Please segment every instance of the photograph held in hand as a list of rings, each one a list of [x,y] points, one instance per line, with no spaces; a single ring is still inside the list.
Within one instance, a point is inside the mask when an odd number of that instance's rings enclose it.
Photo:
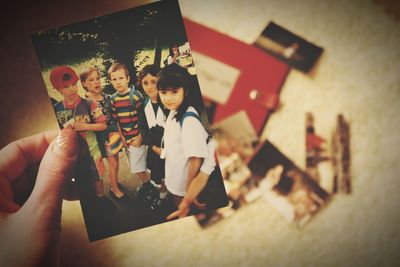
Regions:
[[[67,128],[75,130],[84,141],[90,153],[79,161],[75,177],[89,239],[93,241],[175,219],[226,206],[228,202],[220,170],[215,155],[214,139],[208,130],[208,122],[180,10],[177,1],[163,1],[35,33],[31,36],[48,94],[52,102],[57,121],[61,129]],[[175,60],[169,59],[169,50],[173,50]]]

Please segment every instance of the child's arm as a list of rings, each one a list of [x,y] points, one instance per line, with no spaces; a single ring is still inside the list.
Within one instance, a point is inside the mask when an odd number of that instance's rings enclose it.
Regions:
[[[196,197],[202,190],[202,181],[204,180],[200,174],[200,168],[203,162],[203,158],[193,157],[188,158],[188,179],[187,177],[188,182],[185,196],[179,205],[178,210],[168,216],[167,219],[168,220],[179,216],[179,218],[185,217],[188,213],[190,209],[190,205],[192,204]]]
[[[142,145],[143,139],[141,134],[139,133],[137,136],[132,139],[131,145],[135,147],[140,147]]]
[[[196,177],[200,170],[200,168],[203,162],[203,158],[195,157],[190,157],[188,160],[188,166],[187,189],[194,178]]]
[[[102,131],[106,129],[107,127],[106,123],[88,123],[78,122],[74,122],[72,126],[74,130],[79,131]]]
[[[98,106],[96,102],[94,101],[86,102],[90,100],[87,100],[85,98],[84,102],[86,106],[89,104],[88,110],[88,114],[90,118],[90,122],[73,122],[72,126],[74,130],[79,131],[102,131],[106,129],[107,128],[106,119],[102,111]]]
[[[151,147],[154,152],[158,155],[160,156],[161,154],[161,147],[159,147],[155,145],[154,145]]]
[[[142,139],[142,143],[145,145],[151,145],[151,138],[150,131],[148,125],[147,119],[145,113],[145,108],[142,104],[138,111],[138,121],[137,123],[140,134]]]
[[[117,120],[117,125],[118,131],[120,135],[121,139],[123,143],[123,145],[127,150],[128,146],[128,145],[126,141],[125,137],[122,132],[122,130],[118,121]]]
[[[200,171],[197,175],[192,181],[189,185],[185,196],[181,202],[178,208],[178,210],[170,214],[167,218],[167,220],[170,220],[177,217],[181,218],[186,217],[190,210],[190,205],[193,203],[197,205],[200,208],[205,208],[205,204],[202,204],[198,203],[196,199],[197,197],[205,187],[207,184],[209,176],[207,173]]]

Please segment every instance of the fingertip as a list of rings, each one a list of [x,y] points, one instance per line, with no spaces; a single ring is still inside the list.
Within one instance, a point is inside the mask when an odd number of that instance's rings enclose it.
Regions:
[[[14,213],[18,211],[19,209],[20,211],[21,206],[18,205],[18,204],[11,202],[8,207],[8,212],[10,213]]]
[[[54,153],[61,156],[68,157],[74,157],[78,152],[78,141],[77,134],[71,129],[67,128],[59,132],[53,144],[52,148]]]
[[[18,211],[21,207],[17,204],[5,198],[0,195],[0,212],[5,213],[14,213]]]

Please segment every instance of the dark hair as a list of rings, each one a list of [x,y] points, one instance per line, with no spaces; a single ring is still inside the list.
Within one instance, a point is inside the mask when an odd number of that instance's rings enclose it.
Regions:
[[[160,71],[160,67],[159,67],[156,65],[150,64],[152,65],[147,65],[139,72],[138,77],[137,86],[142,92],[143,90],[142,85],[142,81],[144,77],[148,74],[153,75],[151,76],[157,77],[157,76]]]
[[[200,116],[202,111],[199,101],[201,102],[201,99],[196,99],[196,94],[193,90],[195,87],[191,76],[187,70],[177,64],[173,63],[165,67],[158,73],[157,78],[158,78],[157,87],[159,91],[165,91],[174,90],[178,88],[182,87],[184,91],[184,99],[175,116],[175,120],[179,121],[182,116],[186,111],[189,106],[193,106]],[[159,98],[159,103],[163,103],[160,100]]]

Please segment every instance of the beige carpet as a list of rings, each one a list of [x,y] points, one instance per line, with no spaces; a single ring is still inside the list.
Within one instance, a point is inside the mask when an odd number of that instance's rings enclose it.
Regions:
[[[329,137],[334,127],[337,113],[343,113],[351,124],[351,140],[353,191],[352,195],[338,195],[302,229],[289,224],[272,208],[261,200],[240,210],[233,216],[203,231],[193,217],[133,232],[90,244],[86,240],[79,203],[65,203],[63,217],[62,266],[300,266],[400,266],[400,214],[399,210],[400,198],[399,156],[400,140],[400,75],[400,22],[385,13],[382,7],[371,1],[201,1],[181,0],[181,8],[184,16],[251,44],[270,20],[323,47],[325,51],[314,73],[310,76],[294,70],[289,75],[281,93],[282,108],[271,117],[263,134],[275,144],[300,167],[304,168],[304,129],[305,111],[314,112],[316,132]],[[24,133],[17,129],[8,129],[8,140],[48,128],[55,128],[55,123],[40,115],[36,129],[29,129]],[[73,21],[53,18],[54,24],[49,17],[41,26],[52,26]],[[123,1],[117,8],[135,6],[134,2]],[[91,12],[89,6],[73,18],[84,18],[84,12]],[[32,74],[41,77],[35,66],[28,68]],[[73,13],[75,9],[68,7],[66,12]],[[31,56],[27,62],[34,62]],[[50,107],[43,112],[50,113]],[[13,119],[19,115],[10,115]]]

